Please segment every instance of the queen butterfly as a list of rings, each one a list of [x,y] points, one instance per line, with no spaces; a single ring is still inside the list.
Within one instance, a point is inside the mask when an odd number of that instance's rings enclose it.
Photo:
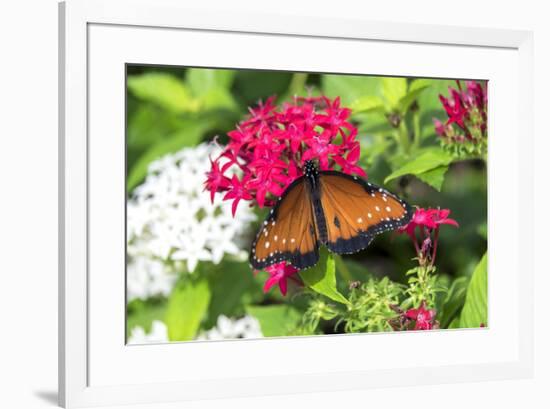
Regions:
[[[406,225],[411,219],[412,213],[410,205],[386,190],[360,178],[336,171],[319,171],[313,161],[307,161],[305,165],[305,174],[290,184],[270,212],[259,231],[252,245],[250,261],[253,268],[262,269],[278,262],[286,261],[299,269],[304,269],[315,265],[319,258],[319,248],[321,243],[331,251],[338,254],[349,254],[357,252],[367,247],[375,235]]]

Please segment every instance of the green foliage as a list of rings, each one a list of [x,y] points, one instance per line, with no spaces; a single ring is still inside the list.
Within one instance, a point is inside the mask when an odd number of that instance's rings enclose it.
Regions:
[[[198,330],[208,308],[211,296],[211,292],[207,280],[205,279],[194,280],[190,279],[184,279],[179,282],[171,293],[166,310],[165,322],[168,328],[168,336],[171,341],[181,341],[192,340],[197,334]]]
[[[422,302],[425,302],[428,309],[431,309],[435,307],[436,296],[437,292],[444,291],[444,289],[438,286],[437,283],[436,268],[430,265],[424,266],[420,265],[411,269],[406,272],[406,275],[409,276],[408,281],[409,286],[406,291],[408,298],[402,307],[407,308],[418,308]]]
[[[128,140],[129,144],[127,188],[129,192],[144,179],[150,163],[166,154],[178,151],[182,148],[197,145],[210,131],[220,127],[231,126],[234,122],[239,107],[231,92],[231,88],[235,77],[235,72],[231,70],[203,69],[188,69],[184,79],[169,73],[156,70],[134,75],[129,75],[127,81],[130,96],[139,99],[138,107],[128,120]],[[136,101],[129,100],[129,108]]]
[[[368,95],[381,96],[381,77],[368,77],[345,75],[327,75],[322,77],[322,88],[323,94],[331,98],[340,97],[342,104],[347,105],[352,105],[358,100]]]
[[[207,95],[210,91],[219,89],[228,90],[231,86],[235,76],[235,71],[231,70],[199,68],[201,69],[191,68],[187,72],[186,77],[190,88],[194,95],[201,96]]]
[[[440,149],[431,148],[426,150],[414,159],[408,162],[393,172],[385,178],[384,183],[387,183],[392,180],[405,175],[410,174],[414,175],[432,186],[439,191],[443,182],[443,178],[449,164],[453,161],[453,157],[448,154],[444,151]]]
[[[295,309],[287,305],[268,305],[266,306],[250,306],[246,308],[248,314],[254,317],[259,321],[262,332],[265,336],[283,336],[295,331],[298,324],[301,318],[301,313]]]
[[[350,107],[355,114],[365,112],[384,112],[384,101],[379,96],[375,95],[366,95],[356,99],[353,103],[351,103]]]
[[[224,261],[219,265],[215,266],[209,265],[205,267],[203,274],[207,276],[211,293],[211,301],[207,312],[207,316],[203,324],[203,328],[208,329],[216,325],[216,320],[219,315],[233,316],[236,317],[244,315],[246,307],[255,303],[262,301],[263,297],[260,278],[253,275],[248,269],[244,268],[241,262],[229,261]]]
[[[173,75],[160,73],[151,72],[138,76],[132,76],[128,77],[127,82],[128,88],[139,98],[152,102],[169,111],[178,113],[189,112],[195,112],[198,108],[197,101],[193,99],[189,88],[181,81]]]
[[[438,191],[441,191],[443,183],[445,179],[445,175],[448,170],[448,166],[440,166],[422,173],[416,174],[416,177],[431,186]]]
[[[176,152],[182,148],[196,145],[200,140],[207,126],[195,121],[185,121],[182,125],[182,129],[178,132],[176,132],[166,139],[158,141],[143,153],[132,167],[128,174],[127,181],[127,188],[129,192],[142,181],[147,174],[149,165],[155,160],[169,153]]]
[[[408,87],[406,78],[394,77],[382,77],[382,91],[383,95],[386,100],[389,109],[398,109],[400,105],[401,100],[406,96]]]
[[[333,300],[343,304],[349,304],[349,302],[338,290],[336,286],[336,264],[333,256],[324,248],[321,250],[320,261],[313,267],[299,272],[300,276],[306,285],[312,290]]]
[[[162,299],[157,299],[153,298],[144,301],[137,299],[130,302],[127,307],[127,335],[135,326],[143,327],[146,332],[150,332],[152,322],[156,320],[162,321],[164,319],[166,308],[166,301]]]
[[[303,333],[317,333],[321,324],[325,321],[333,322],[335,332],[339,332],[339,327],[343,327],[344,331],[350,333],[363,332],[392,331],[390,321],[397,317],[396,307],[400,304],[400,299],[403,294],[404,287],[384,277],[380,280],[371,278],[365,283],[354,282],[349,289],[349,300],[345,307],[332,304],[318,294],[310,301],[309,306],[302,320]]]
[[[438,309],[438,315],[437,315],[441,328],[447,328],[451,323],[451,321],[458,317],[466,296],[466,292],[468,285],[468,278],[463,276],[454,280],[451,286],[445,293],[445,297],[443,300],[441,308]]]
[[[417,101],[420,97],[424,91],[431,87],[433,81],[424,79],[417,79],[412,81],[406,94],[401,97],[400,98],[398,107],[401,112],[407,112],[413,103]]]
[[[487,255],[484,255],[475,269],[473,273],[467,290],[465,302],[460,317],[460,327],[470,328],[483,326],[487,326],[488,312],[487,306],[488,288],[487,265]]]
[[[314,334],[319,332],[318,328],[321,321],[330,321],[335,319],[341,313],[336,306],[327,302],[320,296],[315,296],[310,302],[308,308],[302,318],[301,325],[297,329],[296,334],[303,335],[307,335]]]
[[[393,307],[400,305],[400,298],[403,293],[403,286],[399,285],[384,277],[382,280],[370,279],[365,283],[357,287],[351,289],[349,300],[350,304],[347,309],[342,314],[340,321],[344,323],[344,328],[345,332],[362,332],[385,331],[392,331],[389,321],[397,316],[396,312]]]

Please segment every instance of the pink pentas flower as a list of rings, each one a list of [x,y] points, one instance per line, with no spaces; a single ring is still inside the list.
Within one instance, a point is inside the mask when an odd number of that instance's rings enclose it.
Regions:
[[[444,224],[446,224],[451,225],[455,227],[459,227],[459,225],[457,221],[448,217],[450,214],[450,210],[448,209],[430,209],[431,217],[431,218],[433,222],[437,226]]]
[[[326,97],[295,97],[291,102],[275,105],[275,97],[270,98],[249,109],[249,115],[227,134],[229,140],[218,157],[212,161],[212,168],[207,174],[204,188],[210,191],[211,197],[217,193],[224,193],[224,200],[233,200],[233,212],[235,212],[241,200],[252,201],[261,207],[273,205],[277,198],[281,196],[290,183],[303,174],[303,166],[307,160],[317,160],[321,170],[339,170],[345,173],[366,176],[365,171],[358,166],[360,151],[359,142],[355,140],[358,130],[349,120],[351,109],[341,107],[339,97],[333,100]]]
[[[329,155],[338,155],[340,146],[332,144],[333,135],[329,129],[325,129],[321,135],[316,135],[311,138],[305,140],[305,142],[308,147],[302,155],[302,164],[309,160],[315,159],[319,159],[319,166],[321,170],[325,170],[329,169]]]
[[[460,155],[484,154],[486,152],[487,138],[487,87],[486,83],[475,81],[464,81],[465,87],[460,81],[456,81],[457,89],[449,87],[449,96],[438,95],[447,116],[447,119],[445,123],[436,118],[433,119],[436,133],[444,145]]]
[[[281,292],[283,296],[286,295],[288,286],[286,281],[291,277],[299,271],[295,267],[285,262],[274,264],[266,268],[265,270],[269,275],[269,277],[265,283],[263,289],[264,293],[267,293],[273,286],[278,285]]]
[[[398,233],[407,233],[410,237],[415,238],[415,231],[418,226],[422,226],[431,229],[437,227],[431,216],[430,209],[417,208],[414,213],[413,216],[408,224],[398,229]]]
[[[236,175],[233,175],[230,186],[228,189],[228,191],[223,198],[223,200],[233,200],[232,207],[232,213],[234,217],[236,209],[240,200],[242,199],[247,200],[251,200],[252,198],[251,194],[247,191],[246,185],[248,181],[247,179],[239,180]]]
[[[435,229],[444,224],[448,224],[459,228],[459,224],[455,220],[448,217],[450,214],[450,209],[429,209],[417,208],[410,222],[406,225],[398,229],[398,233],[407,233],[410,237],[415,237],[415,230],[417,227],[429,229]]]
[[[415,321],[414,330],[430,330],[434,328],[436,311],[434,310],[426,309],[423,301],[419,308],[415,309],[410,309],[405,312],[405,316],[410,319]]]
[[[347,154],[346,158],[339,155],[335,155],[333,159],[341,168],[343,173],[352,174],[356,174],[365,177],[367,176],[366,172],[360,167],[355,165],[358,161],[360,153],[360,146],[358,142],[356,142],[351,145],[353,146]]]
[[[460,227],[456,220],[449,218],[450,213],[450,209],[429,209],[417,208],[413,216],[408,224],[402,227],[398,228],[397,232],[401,234],[406,233],[411,239],[414,245],[420,265],[426,265],[427,263],[434,264],[437,253],[440,226],[445,224]],[[421,240],[419,245],[418,237]]]
[[[228,190],[231,185],[231,180],[222,173],[225,172],[221,169],[218,162],[215,162],[210,159],[211,166],[211,170],[207,172],[207,179],[205,183],[205,188],[210,191],[210,195],[212,203],[214,200],[214,196],[217,191],[224,191]]]
[[[464,101],[461,94],[456,90],[452,88],[449,88],[449,92],[452,97],[446,98],[441,95],[439,97],[448,116],[447,125],[454,123],[456,123],[462,128],[464,128],[464,122],[468,117],[468,110],[465,106]]]

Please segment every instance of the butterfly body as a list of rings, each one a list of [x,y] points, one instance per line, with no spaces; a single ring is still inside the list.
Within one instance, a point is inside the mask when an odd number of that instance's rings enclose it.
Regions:
[[[331,251],[338,254],[351,254],[366,248],[377,234],[406,225],[412,216],[412,211],[408,204],[386,190],[357,177],[334,171],[319,171],[313,162],[307,161],[304,168],[304,174],[289,185],[269,214],[252,245],[250,261],[253,268],[261,269],[285,260],[299,269],[304,269],[315,265],[319,258],[319,245],[324,245]]]

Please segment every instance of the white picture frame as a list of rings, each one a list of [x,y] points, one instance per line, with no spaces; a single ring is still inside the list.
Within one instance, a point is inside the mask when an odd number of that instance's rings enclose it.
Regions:
[[[60,4],[60,162],[59,389],[60,404],[66,407],[158,402],[210,398],[256,396],[277,393],[270,385],[289,393],[531,377],[533,365],[532,281],[533,277],[533,212],[519,213],[518,201],[513,201],[507,215],[495,205],[496,198],[507,193],[533,205],[532,162],[532,33],[525,31],[316,18],[305,16],[291,18],[267,14],[229,14],[190,8],[178,0],[71,0]],[[120,229],[120,172],[124,158],[119,139],[124,120],[119,100],[124,88],[122,63],[152,63],[160,64],[221,66],[363,73],[487,79],[495,85],[490,90],[490,134],[498,131],[500,138],[490,139],[489,172],[489,272],[490,328],[483,330],[462,330],[422,333],[286,338],[264,340],[132,346],[119,342],[123,335],[120,283],[124,231]],[[402,342],[421,348],[437,348],[437,344],[464,345],[465,351],[449,362],[438,356],[429,359],[401,356],[399,360],[379,359],[364,352],[365,344],[377,349],[377,357],[398,349]],[[297,42],[313,49],[319,45],[346,48],[356,56],[366,49],[377,63],[356,57],[345,66],[314,59],[300,61]],[[231,60],[232,47],[244,47],[258,41],[276,48],[281,41],[297,59],[272,61],[259,50],[256,62]],[[429,64],[430,50],[475,55],[477,64]],[[350,356],[346,364],[330,366],[314,362],[314,351],[343,350]],[[303,358],[286,362],[275,352],[275,362],[266,369],[257,363],[268,350],[285,351]],[[155,46],[160,41],[188,46],[188,60]],[[423,64],[410,57],[407,66],[390,67],[394,52],[423,56]],[[172,371],[168,363],[173,359],[187,359],[186,370]],[[111,286],[100,273],[97,266],[116,273]],[[504,101],[502,92],[506,80],[515,104]],[[512,176],[502,183],[497,175],[506,168]],[[507,318],[501,312],[505,294],[508,305]],[[495,222],[506,216],[511,219],[506,227]],[[137,372],[132,365],[137,362],[149,375]],[[518,123],[522,123],[522,143],[518,143]],[[468,345],[481,345],[478,354]],[[110,246],[109,237],[118,242],[120,246]],[[218,46],[219,53],[204,52]],[[522,260],[521,276],[518,266],[519,253]]]

